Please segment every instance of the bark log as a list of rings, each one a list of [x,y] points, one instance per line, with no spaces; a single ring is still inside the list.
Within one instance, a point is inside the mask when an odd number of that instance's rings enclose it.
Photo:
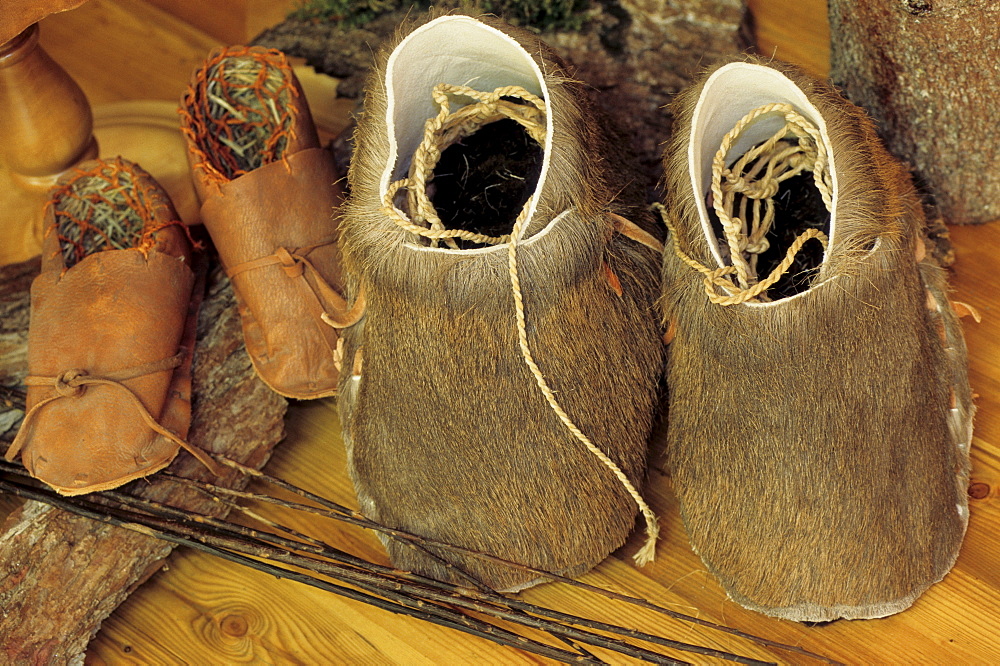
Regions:
[[[0,533],[0,663],[44,663],[82,660],[82,653],[102,622],[137,586],[157,570],[173,547],[157,539],[82,518],[32,501],[11,513]],[[245,351],[233,293],[220,269],[209,274],[207,294],[201,308],[193,373],[193,415],[190,440],[195,446],[231,457],[257,469],[262,468],[275,444],[283,437],[283,419],[287,403],[257,380]],[[0,386],[16,386],[25,376],[28,314],[28,285],[38,270],[38,261],[0,268]],[[125,489],[134,494],[194,511],[222,515],[218,504],[195,491],[154,477],[131,482]],[[211,474],[183,450],[168,470],[175,474],[208,480]],[[0,440],[12,440],[22,413],[0,404]],[[214,483],[230,486],[245,485],[245,477],[232,469]]]
[[[1000,108],[1000,3],[987,0],[829,0],[831,39],[831,77],[854,102],[868,109],[876,120],[891,151],[912,164],[948,223],[976,223],[1000,219],[1000,137],[996,129]]]

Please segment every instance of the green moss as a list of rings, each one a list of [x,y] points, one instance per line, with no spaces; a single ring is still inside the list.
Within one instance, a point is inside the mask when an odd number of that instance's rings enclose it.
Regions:
[[[461,0],[455,4],[467,9],[472,8],[497,15],[512,23],[541,31],[552,30],[562,30],[575,31],[581,29],[586,17],[586,11],[590,9],[592,0],[477,0]],[[364,25],[380,15],[399,10],[412,8],[418,10],[426,9],[434,3],[430,0],[301,0],[301,6],[292,12],[291,17],[301,20],[317,20],[337,22],[348,28]]]
[[[551,30],[578,31],[582,26],[585,19],[585,12],[590,8],[591,0],[483,0],[482,5],[483,9],[520,25],[531,27],[542,31]]]
[[[289,15],[293,18],[303,20],[315,20],[332,21],[341,23],[346,27],[356,27],[369,22],[381,14],[399,9],[404,4],[404,0],[303,0],[298,8]]]

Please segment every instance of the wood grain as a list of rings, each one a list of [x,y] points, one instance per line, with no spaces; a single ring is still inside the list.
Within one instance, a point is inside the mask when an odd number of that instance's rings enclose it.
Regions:
[[[953,228],[958,259],[952,279],[955,299],[970,303],[984,315],[981,325],[965,320],[974,390],[979,394],[973,453],[973,492],[969,531],[955,570],[905,612],[883,620],[845,622],[813,627],[767,618],[731,603],[688,546],[667,477],[655,472],[650,481],[651,501],[661,520],[663,533],[658,560],[646,569],[635,569],[629,557],[638,546],[638,536],[583,580],[650,599],[667,607],[812,650],[851,663],[944,663],[987,664],[1000,662],[1000,444],[1000,320],[998,316],[1000,226]],[[438,627],[394,615],[181,549],[169,558],[169,564],[113,613],[89,647],[87,663],[221,663],[534,664],[538,658]],[[62,63],[67,56],[82,62],[64,63],[94,102],[141,98],[176,99],[192,68],[214,40],[137,0],[95,0],[82,8],[47,20],[64,22],[59,28],[43,25],[43,36],[59,34],[60,45],[47,46]],[[356,505],[346,469],[333,400],[291,406],[287,423],[288,437],[269,464],[268,471],[349,505]],[[664,618],[561,585],[544,585],[521,595],[533,602],[782,663],[810,663],[804,658]],[[826,74],[829,48],[823,0],[753,0],[762,52],[798,62],[818,74]],[[332,523],[287,516],[261,507],[260,511],[310,530],[350,552],[384,564],[385,553],[373,535]],[[626,663],[602,653],[611,663]]]
[[[92,105],[128,100],[162,100],[178,102],[191,73],[220,41],[207,35],[165,11],[140,0],[92,0],[76,10],[51,16],[41,23],[41,43],[48,53],[68,71],[80,85]]]
[[[822,0],[748,0],[747,5],[753,17],[758,51],[762,54],[799,65],[814,76],[826,77],[829,71],[830,35],[826,3]]]
[[[281,21],[291,11],[301,4],[300,0],[214,0],[208,3],[201,0],[148,0],[151,4],[170,12],[181,19],[220,40],[232,44],[245,44],[263,30]]]
[[[5,663],[50,663],[78,658],[104,618],[160,565],[173,546],[150,536],[92,521],[36,502],[30,502],[13,511],[0,528],[0,659]],[[266,388],[255,375],[244,350],[234,295],[221,267],[208,274],[207,295],[199,311],[197,345],[192,371],[192,420],[187,439],[193,447],[225,456],[260,469],[283,434],[287,401]],[[227,508],[190,489],[180,488],[156,474],[121,487],[124,492],[199,513],[223,515]],[[0,302],[20,305],[21,311],[10,311],[10,320],[27,324],[28,297],[24,266],[0,267],[0,276],[14,275],[14,279],[0,281]],[[168,469],[187,478],[211,479],[211,474],[191,456],[181,453]],[[0,380],[20,384],[28,368],[18,356],[3,355],[12,365],[0,366]],[[229,488],[246,486],[246,478],[231,470],[213,481]],[[195,289],[205,289],[203,279]]]

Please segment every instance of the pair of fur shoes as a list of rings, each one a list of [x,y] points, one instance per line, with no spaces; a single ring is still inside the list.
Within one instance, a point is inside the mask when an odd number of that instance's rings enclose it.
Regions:
[[[352,478],[364,513],[386,526],[422,540],[384,539],[396,566],[460,583],[516,591],[554,575],[581,575],[623,544],[639,518],[647,536],[636,562],[652,560],[659,529],[642,495],[649,437],[666,385],[667,459],[691,543],[734,600],[755,610],[795,620],[877,617],[900,611],[953,566],[967,522],[966,490],[972,411],[962,334],[941,271],[923,251],[921,207],[906,172],[884,152],[867,117],[828,87],[787,66],[752,59],[717,66],[674,104],[676,134],[665,155],[667,203],[650,212],[624,140],[559,58],[535,37],[493,19],[455,14],[406,28],[383,52],[369,82],[343,207],[329,156],[321,149],[297,83],[279,53],[237,47],[212,54],[183,98],[184,128],[206,224],[238,294],[248,350],[262,380],[291,398],[337,395]],[[177,294],[172,325],[157,324],[163,348],[143,342],[142,355],[104,361],[48,358],[49,341],[33,347],[28,419],[9,456],[20,452],[29,469],[67,494],[111,487],[163,467],[176,453],[188,424],[169,397],[183,395],[189,354],[178,353],[191,291],[190,249],[169,211],[147,226],[149,243],[65,266],[53,235],[45,274],[33,289],[32,342],[53,321],[73,320],[48,336],[69,340],[84,320],[105,328],[110,312],[60,308],[51,292],[124,256],[136,271],[170,263]],[[134,405],[136,433],[80,431],[78,411],[99,400]],[[74,453],[45,449],[45,428],[68,429],[54,438],[64,448],[82,436],[108,444],[97,474]],[[117,448],[109,433],[142,449]],[[329,213],[339,205],[339,230]]]
[[[639,493],[662,377],[669,394],[667,460],[692,544],[735,601],[763,612],[797,620],[876,617],[902,610],[950,569],[968,521],[965,497],[972,410],[963,340],[941,272],[922,251],[922,211],[906,172],[882,148],[867,117],[829,88],[780,63],[749,60],[720,66],[679,97],[673,109],[678,130],[665,156],[667,229],[649,216],[622,141],[557,56],[536,38],[490,18],[447,15],[406,30],[384,50],[367,88],[340,231],[349,302],[364,295],[366,314],[343,333],[340,409],[352,476],[364,512],[382,524],[429,539],[421,550],[395,538],[384,540],[395,565],[438,577],[515,591],[545,578],[543,572],[578,575],[623,544],[639,513],[647,532],[646,561],[656,537],[655,519]]]

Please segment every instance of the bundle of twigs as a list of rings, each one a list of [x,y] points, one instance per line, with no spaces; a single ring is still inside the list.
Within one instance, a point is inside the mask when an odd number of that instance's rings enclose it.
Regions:
[[[682,663],[640,643],[747,664],[767,663],[746,657],[564,613],[493,592],[466,575],[468,586],[449,584],[362,560],[322,541],[266,519],[237,502],[252,501],[303,511],[381,532],[419,549],[454,549],[470,551],[384,527],[357,512],[271,476],[218,456],[217,461],[249,476],[295,494],[301,501],[290,501],[251,492],[234,490],[167,474],[159,475],[173,483],[196,489],[263,525],[263,529],[192,513],[116,491],[107,491],[80,497],[62,497],[30,480],[22,466],[0,462],[0,491],[54,505],[58,508],[182,545],[280,577],[287,578],[391,611],[448,627],[566,663],[604,663],[586,649],[588,645],[653,663]],[[836,663],[797,647],[785,645],[663,608],[642,600],[544,572],[534,571],[561,583],[765,645],[828,663]],[[559,641],[554,645],[523,636],[515,627],[543,631]],[[490,555],[471,553],[479,557],[494,559]]]

